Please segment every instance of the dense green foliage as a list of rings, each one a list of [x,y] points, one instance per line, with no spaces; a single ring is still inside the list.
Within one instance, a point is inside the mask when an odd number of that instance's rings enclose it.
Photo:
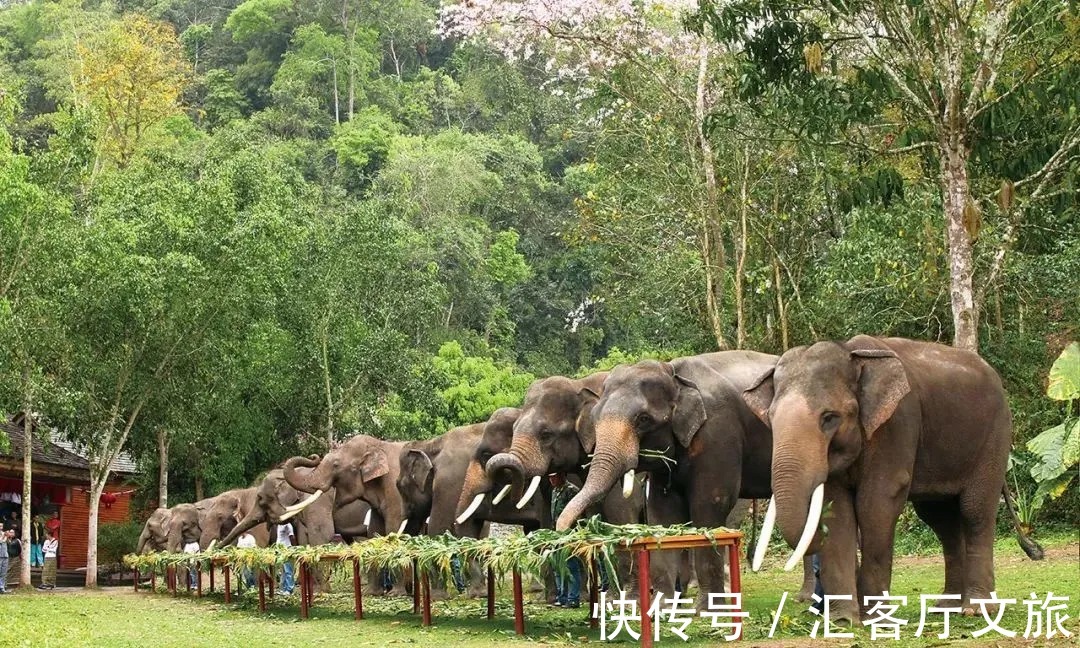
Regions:
[[[737,26],[756,19],[742,3],[695,26],[726,42],[702,67],[656,53],[593,67],[585,82],[538,54],[510,59],[476,39],[439,39],[436,0],[347,0],[343,2],[132,0],[119,3],[32,0],[0,9],[0,412],[30,408],[89,447],[100,465],[122,447],[145,466],[142,497],[154,499],[160,434],[170,439],[172,502],[245,484],[279,460],[361,432],[396,438],[426,437],[518,403],[532,377],[585,372],[644,357],[669,357],[737,345],[773,352],[815,340],[869,332],[951,342],[950,285],[936,160],[914,145],[927,139],[924,124],[905,115],[881,70],[846,64],[839,49],[823,54],[831,74],[820,74],[819,33],[794,22],[743,43]],[[1080,324],[1080,235],[1075,156],[1067,156],[1038,202],[1020,181],[1046,163],[1077,121],[1076,57],[1054,50],[1055,73],[984,114],[971,165],[982,230],[974,246],[981,351],[1004,377],[1015,410],[1019,487],[1034,490],[1027,439],[1062,421],[1061,405],[1044,398],[1047,371]],[[1077,43],[1078,17],[1065,8],[1058,24],[1039,22],[1048,48]],[[712,216],[696,135],[699,125],[712,144],[717,185]],[[1075,489],[1047,507],[1047,515],[1075,519],[1080,501]],[[999,199],[1003,181],[1014,182],[1023,217]],[[708,115],[694,118],[695,91],[704,88]],[[656,29],[684,35],[669,14]]]

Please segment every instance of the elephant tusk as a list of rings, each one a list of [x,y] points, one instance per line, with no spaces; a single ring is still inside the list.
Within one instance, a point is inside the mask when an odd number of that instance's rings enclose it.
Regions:
[[[206,550],[207,552],[212,551],[215,547],[218,541],[216,538],[212,539],[208,546]]]
[[[286,507],[285,511],[294,511],[299,512],[314,503],[323,493],[321,489],[316,491],[300,502],[287,507]]]
[[[405,530],[408,523],[408,518],[406,518],[402,520],[402,521],[397,532],[401,534],[405,533]]]
[[[757,572],[760,568],[767,550],[776,520],[776,503],[775,496],[770,498],[769,503],[753,558],[752,563],[752,571]]]
[[[301,513],[301,510],[296,509],[292,510],[287,510],[283,515],[279,516],[278,524],[283,523],[289,520],[297,515]]]
[[[523,509],[532,499],[540,483],[541,478],[539,474],[532,478],[528,487],[523,495],[516,504],[516,509]]]
[[[823,506],[824,484],[819,484],[813,493],[805,527],[793,554],[785,565],[784,570],[790,571],[801,562],[817,530]]]
[[[482,502],[485,496],[485,493],[480,493],[475,496],[467,509],[456,519],[456,523],[461,524],[467,521],[476,511]]]
[[[367,527],[370,526],[372,514],[372,509],[369,508],[365,515],[364,521],[363,522],[363,526]]]
[[[647,502],[650,494],[651,478],[647,478],[645,482],[645,498]]]
[[[623,477],[622,492],[624,499],[628,498],[632,495],[634,486],[634,470],[632,469],[625,473]]]
[[[426,525],[430,524],[430,516],[428,516],[425,520],[424,524]]]
[[[499,504],[510,492],[512,485],[507,483],[492,500],[492,505],[494,506]]]

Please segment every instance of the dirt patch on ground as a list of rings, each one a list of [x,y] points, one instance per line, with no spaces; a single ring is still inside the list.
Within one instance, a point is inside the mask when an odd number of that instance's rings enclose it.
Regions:
[[[1077,564],[1080,560],[1080,542],[1045,549],[1045,560],[1052,562],[1070,562]],[[941,564],[943,559],[940,555],[912,556],[897,556],[894,562],[895,566],[910,565],[932,565]],[[996,564],[1016,564],[1031,561],[1026,555],[1020,552],[1006,556],[996,555],[995,560]]]

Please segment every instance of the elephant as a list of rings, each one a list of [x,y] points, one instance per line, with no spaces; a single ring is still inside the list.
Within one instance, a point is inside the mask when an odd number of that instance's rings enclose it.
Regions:
[[[593,447],[592,412],[608,373],[598,372],[581,379],[554,376],[535,381],[529,388],[513,429],[508,448],[505,434],[478,448],[478,461],[485,463],[486,482],[473,472],[476,493],[482,486],[505,483],[506,474],[519,488],[527,482],[524,493],[517,501],[517,507],[525,507],[548,481],[542,477],[551,472],[562,472],[574,476],[575,481],[587,480],[584,467]],[[622,489],[614,490],[606,497],[607,491],[590,504],[596,504],[603,519],[614,524],[637,524],[646,520],[646,503],[644,495],[644,480],[630,480]],[[680,564],[678,553],[668,552],[656,556],[653,585],[661,591],[672,592]],[[632,592],[636,587],[636,579],[630,579],[631,565],[627,556],[621,553],[618,557],[619,581],[630,584]],[[685,521],[686,515],[658,509],[653,512],[653,517],[666,523]],[[463,492],[459,510],[467,500],[468,492]],[[661,499],[667,493],[657,488],[656,497]],[[504,492],[500,489],[494,499],[498,499]],[[479,495],[473,495],[472,502],[476,502]],[[661,508],[671,506],[667,501]]]
[[[303,495],[285,481],[282,469],[278,468],[268,472],[256,489],[255,503],[248,512],[220,542],[222,546],[229,546],[244,532],[262,525],[267,527],[287,522],[293,523],[298,544],[309,545],[318,545],[330,543],[337,532],[347,541],[367,536],[371,519],[370,506],[365,502],[358,500],[335,512],[333,505],[333,490],[324,494],[303,510],[290,515],[287,509],[303,499]]]
[[[170,509],[166,547],[169,552],[175,553],[180,552],[184,544],[195,541],[200,541],[202,535],[200,519],[213,504],[214,497],[200,500],[194,503],[184,503],[176,505]]]
[[[541,486],[524,506],[518,508],[513,498],[508,497],[513,484],[507,479],[493,479],[486,470],[487,461],[497,454],[507,451],[511,446],[514,425],[520,414],[521,409],[508,407],[495,411],[484,425],[482,437],[474,448],[465,470],[464,480],[456,508],[455,521],[460,525],[481,520],[522,526],[526,533],[542,528],[550,528],[552,524],[550,517],[550,484],[542,480]],[[488,497],[494,491],[494,497]]]
[[[145,523],[137,544],[136,554],[141,554],[146,552],[161,551],[165,550],[168,545],[169,522],[172,512],[169,508],[159,507],[151,514]]]
[[[685,503],[682,520],[705,526],[738,526],[744,512],[730,516],[738,500],[770,496],[771,430],[752,413],[741,394],[777,357],[751,351],[726,351],[679,358],[666,362],[651,360],[616,367],[605,379],[600,396],[590,411],[590,425],[580,427],[583,447],[596,449],[584,486],[556,520],[556,529],[568,529],[588,507],[601,499],[621,477],[625,483],[636,471],[646,471],[667,491],[678,493]],[[710,548],[694,551],[694,566],[700,587],[696,605],[704,610],[709,592],[724,592],[725,561],[723,555]],[[804,565],[803,590],[813,590],[813,574],[809,564]]]
[[[199,517],[200,536],[199,541],[200,547],[207,549],[227,535],[256,508],[257,488],[228,490],[211,499],[210,504],[201,513]],[[269,529],[264,526],[253,529],[252,533],[258,546],[263,547],[270,545]]]
[[[943,545],[946,595],[960,595],[960,606],[968,615],[975,612],[971,599],[988,597],[994,589],[993,545],[999,500],[1003,493],[1012,513],[1005,477],[1013,431],[1010,409],[999,374],[975,353],[935,343],[860,335],[843,342],[821,342],[788,350],[745,390],[743,396],[750,409],[773,430],[774,443],[771,469],[774,494],[765,525],[775,522],[797,558],[804,552],[820,550],[822,583],[826,593],[854,597],[836,602],[834,618],[855,622],[866,609],[864,596],[880,596],[891,584],[895,526],[906,501],[911,501],[918,516],[930,526]],[[1042,558],[1042,550],[1021,532],[1013,517],[1022,548],[1032,559]],[[818,526],[823,519],[828,527],[827,539]]]
[[[320,545],[330,543],[337,532],[348,542],[366,536],[372,516],[370,505],[360,500],[355,501],[336,511],[333,506],[333,490],[320,496],[315,502],[302,510],[290,512],[288,508],[302,500],[302,494],[285,481],[282,469],[276,468],[267,473],[256,489],[255,501],[246,514],[221,541],[221,546],[227,546],[235,542],[243,532],[254,529],[257,540],[259,532],[268,533],[271,526],[288,522],[293,524],[298,545]],[[382,592],[383,586],[377,570],[369,570],[367,587],[369,592]],[[329,584],[321,569],[316,575],[316,586],[321,591],[329,591]]]
[[[403,442],[386,441],[360,433],[321,456],[292,457],[283,465],[283,476],[288,484],[301,492],[310,493],[304,500],[286,508],[287,512],[301,511],[314,503],[324,493],[334,490],[333,509],[336,515],[358,499],[371,506],[372,516],[368,531],[371,536],[383,534],[389,530],[404,531],[409,520],[406,516],[404,501],[396,485],[400,474],[400,457],[403,449],[423,444],[417,441]],[[403,582],[394,584],[394,594],[402,594],[406,591]]]

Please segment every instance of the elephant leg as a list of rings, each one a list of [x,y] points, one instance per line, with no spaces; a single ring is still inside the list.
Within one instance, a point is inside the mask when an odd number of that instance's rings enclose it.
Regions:
[[[977,613],[975,606],[970,603],[971,599],[989,598],[990,594],[995,588],[993,545],[996,529],[996,519],[1003,479],[986,487],[973,488],[960,495],[959,502],[964,538],[964,596],[961,604],[964,615],[973,615]]]
[[[890,588],[894,553],[894,544],[896,524],[907,500],[910,473],[903,471],[899,478],[891,479],[887,473],[870,484],[864,483],[858,493],[856,502],[861,560],[858,576],[858,594],[860,604],[865,603],[865,596],[880,596]]]
[[[682,585],[682,589],[687,592],[692,588],[698,587],[696,576],[692,563],[690,551],[684,550],[679,553],[680,558],[679,577]]]
[[[688,492],[692,494],[690,501],[690,518],[695,525],[712,528],[726,525],[728,517],[735,505],[740,488],[740,471],[731,470],[726,472],[723,479],[717,479],[715,471],[700,470],[695,473]],[[693,561],[699,584],[695,605],[699,611],[708,609],[708,594],[728,591],[726,577],[728,557],[726,549],[718,551],[713,548],[693,550]]]
[[[832,502],[829,512],[823,515],[823,521],[829,530],[828,538],[822,542],[818,553],[820,561],[820,576],[825,595],[848,596],[848,599],[835,599],[830,602],[830,620],[834,622],[843,621],[854,624],[861,620],[857,602],[858,542],[858,530],[853,499],[850,490],[826,482],[824,494],[825,502]]]
[[[945,569],[945,577],[944,594],[964,595],[964,585],[965,542],[959,507],[955,501],[914,501],[913,507],[919,517],[931,528],[942,544]],[[943,599],[938,602],[937,607],[956,606],[956,601],[951,599]]]

